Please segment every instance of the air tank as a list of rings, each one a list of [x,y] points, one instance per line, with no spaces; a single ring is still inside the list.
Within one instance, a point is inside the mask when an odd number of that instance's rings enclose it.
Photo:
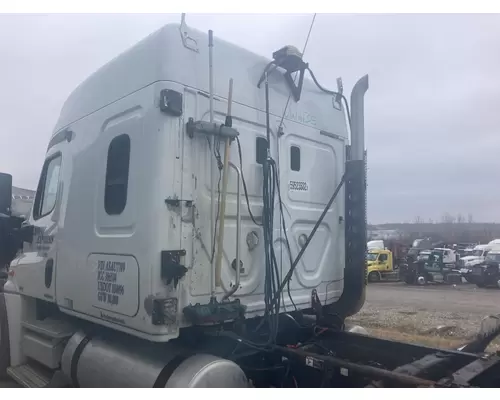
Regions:
[[[155,387],[178,388],[198,387],[203,388],[223,388],[227,387],[236,388],[249,387],[249,382],[241,368],[234,362],[209,354],[190,354],[188,350],[180,346],[169,343],[161,344],[143,342],[118,336],[111,336],[107,338],[88,336],[82,332],[77,332],[70,339],[63,353],[61,365],[63,373],[68,380],[76,387],[102,388],[107,387],[130,388],[148,388]]]

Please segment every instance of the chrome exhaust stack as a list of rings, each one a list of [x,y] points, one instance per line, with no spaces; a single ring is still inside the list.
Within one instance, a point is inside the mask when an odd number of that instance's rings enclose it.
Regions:
[[[368,75],[365,75],[356,82],[351,93],[351,114],[349,122],[351,132],[350,144],[346,149],[345,182],[345,254],[344,287],[343,292],[338,302],[332,305],[332,310],[345,318],[358,312],[364,304],[365,298],[365,290],[367,282],[367,272],[365,255],[366,251],[367,226],[366,209],[366,158],[364,134],[364,98],[369,86]]]
[[[365,154],[364,109],[364,97],[369,87],[369,79],[367,74],[357,81],[352,90],[350,102],[351,104],[351,140],[350,149],[351,155],[350,160],[354,161],[365,160]]]

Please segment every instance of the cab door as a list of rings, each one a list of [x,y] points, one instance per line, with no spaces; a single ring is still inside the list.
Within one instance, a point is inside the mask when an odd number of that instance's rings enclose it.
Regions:
[[[28,296],[42,299],[51,302],[55,301],[55,274],[57,259],[57,240],[60,200],[62,190],[61,179],[61,171],[63,164],[63,156],[60,148],[61,144],[50,149],[44,162],[29,222],[33,229],[33,238],[31,243],[25,244],[23,254],[13,261],[11,265],[14,280],[18,287],[20,292]]]
[[[379,255],[378,260],[379,266],[379,270],[383,271],[387,271],[390,270],[390,265],[389,258],[388,254],[384,253],[383,253]]]

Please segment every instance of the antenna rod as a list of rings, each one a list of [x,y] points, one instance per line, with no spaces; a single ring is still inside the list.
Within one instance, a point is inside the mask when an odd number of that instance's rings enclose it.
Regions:
[[[214,122],[213,95],[213,30],[208,31],[209,40],[208,44],[209,50],[209,111],[210,124]],[[210,163],[211,199],[211,241],[211,249],[215,248],[215,244],[216,240],[215,235],[216,224],[215,217],[216,212],[215,197],[214,160]],[[216,281],[215,272],[215,257],[212,255],[211,262],[211,267],[212,275],[211,273],[212,288],[211,293],[212,297],[215,296]],[[212,135],[210,139],[211,152],[215,152],[215,137]]]
[[[231,118],[232,114],[231,112],[232,110],[232,105],[233,87],[233,78],[231,78],[229,82],[229,87],[228,102],[227,117]],[[228,125],[227,122],[226,125]]]
[[[222,287],[222,282],[221,278],[224,235],[227,191],[228,181],[228,172],[230,153],[230,139],[226,138],[224,142],[224,159],[222,175],[222,188],[219,207],[219,227],[217,241],[218,239],[218,249],[215,267],[215,287]],[[228,114],[226,120],[231,121],[231,109],[233,85],[233,79],[231,78],[229,82],[228,107]],[[239,268],[238,264],[235,268]]]
[[[270,153],[270,130],[271,132],[270,125],[270,121],[269,100],[269,91],[268,78],[268,74],[266,70],[265,77],[265,99],[266,117],[266,121],[267,141],[267,154],[269,157]]]
[[[208,33],[209,37],[209,45],[208,43],[209,49],[209,85],[210,117],[210,123],[213,123],[214,116],[213,99],[213,31],[211,30],[210,29]]]

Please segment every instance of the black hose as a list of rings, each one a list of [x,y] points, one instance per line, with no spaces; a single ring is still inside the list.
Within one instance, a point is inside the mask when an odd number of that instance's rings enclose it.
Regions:
[[[238,337],[238,340],[252,347],[258,348],[267,347],[276,342],[279,326],[279,315],[281,304],[281,294],[285,286],[289,287],[288,292],[291,300],[289,284],[293,273],[316,232],[337,196],[346,178],[344,174],[301,250],[291,265],[287,274],[280,285],[278,265],[274,249],[273,231],[274,205],[276,186],[280,182],[275,162],[270,155],[270,138],[271,140],[269,89],[267,75],[272,63],[268,63],[258,85],[259,87],[265,77],[265,102],[267,145],[267,156],[263,166],[263,219],[262,224],[264,237],[265,257],[265,272],[264,295],[265,309],[264,318],[257,328],[257,332],[266,320],[269,328],[269,337],[266,343],[258,344]],[[280,212],[288,250],[291,258],[291,253],[285,226],[280,191],[278,185],[278,197],[280,204]],[[337,96],[341,94],[326,89],[320,85],[311,69],[307,68],[313,80],[320,90],[326,93]],[[350,110],[345,95],[341,95],[345,103],[348,122],[350,128]],[[252,220],[256,222],[250,210],[245,180],[243,184],[249,212]],[[241,167],[242,166],[241,147],[238,139],[238,147]]]
[[[251,210],[249,200],[248,192],[246,182],[244,176],[243,170],[242,153],[240,141],[238,136],[236,136],[237,143],[240,162],[240,167],[243,186],[248,212],[250,217],[254,223],[254,224],[258,226],[262,226],[262,224],[257,222]]]
[[[344,102],[346,108],[347,118],[349,126],[350,131],[351,129],[351,118],[349,106],[348,102],[345,96],[342,94],[338,92],[332,91],[323,87],[317,80],[312,70],[308,67],[307,68],[308,72],[310,73],[311,77],[318,88],[322,91],[326,93],[336,97],[336,96],[341,95],[341,97]]]

